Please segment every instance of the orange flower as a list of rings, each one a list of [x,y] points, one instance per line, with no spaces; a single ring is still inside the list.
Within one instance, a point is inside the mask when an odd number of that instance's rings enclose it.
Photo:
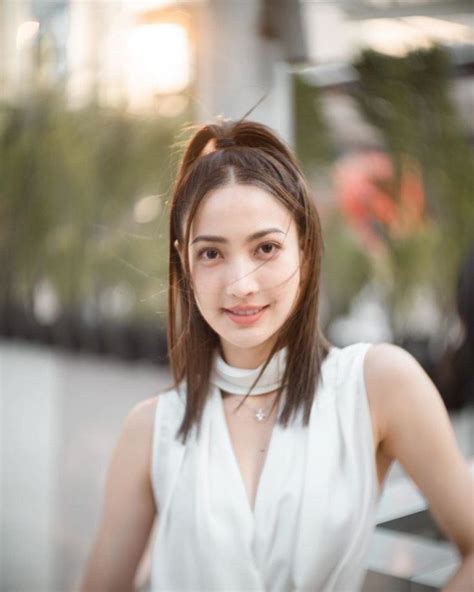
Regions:
[[[382,246],[386,237],[399,238],[409,235],[417,230],[423,221],[425,198],[419,168],[415,163],[407,158],[403,160],[400,178],[398,184],[392,161],[387,154],[379,151],[368,151],[348,155],[340,159],[334,167],[333,172],[337,203],[343,214],[355,230],[358,236],[367,247],[376,250]]]

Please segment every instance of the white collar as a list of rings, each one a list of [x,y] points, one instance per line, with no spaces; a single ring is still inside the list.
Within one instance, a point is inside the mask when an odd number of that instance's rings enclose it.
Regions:
[[[217,349],[214,354],[213,365],[211,376],[211,383],[227,393],[237,395],[246,395],[262,369],[264,364],[254,369],[244,369],[231,366],[226,363]],[[277,390],[281,384],[286,366],[287,356],[287,346],[278,351],[274,355],[257,383],[248,395],[259,395],[271,392]]]

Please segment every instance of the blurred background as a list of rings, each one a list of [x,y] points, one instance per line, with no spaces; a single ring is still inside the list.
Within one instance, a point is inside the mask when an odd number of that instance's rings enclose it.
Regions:
[[[98,519],[106,469],[123,419],[133,404],[156,393],[171,381],[166,357],[167,209],[171,186],[189,125],[218,117],[240,118],[264,97],[249,117],[275,129],[293,147],[310,181],[322,219],[325,242],[321,323],[330,340],[339,347],[358,341],[389,341],[402,345],[418,359],[437,386],[447,406],[463,453],[470,459],[474,453],[474,19],[471,2],[461,0],[187,0],[0,0],[0,518],[0,590],[72,591],[87,556]],[[386,484],[406,487],[396,500],[399,522],[390,516],[399,551],[374,552],[373,577],[391,577],[404,590],[415,590],[415,577],[443,564],[438,553],[447,552],[445,570],[418,589],[439,589],[455,561],[450,547],[431,522],[426,506],[406,503],[413,491],[396,465]],[[403,545],[404,537],[420,535],[421,552]],[[145,556],[136,584],[146,589],[147,565]],[[386,589],[379,578],[374,589]]]

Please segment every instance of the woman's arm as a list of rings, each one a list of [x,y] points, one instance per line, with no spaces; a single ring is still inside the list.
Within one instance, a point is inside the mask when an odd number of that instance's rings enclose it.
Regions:
[[[433,517],[447,538],[456,545],[463,560],[459,569],[443,590],[449,592],[474,590],[474,482],[467,463],[459,450],[446,408],[437,390],[422,368],[411,355],[399,347],[387,343],[371,347],[367,352],[364,367],[365,379],[368,395],[375,405],[375,414],[382,438],[382,448],[389,457],[398,460],[426,498]]]
[[[142,402],[135,406],[126,417],[108,469],[101,520],[82,580],[80,592],[131,592],[137,568],[151,531],[156,511],[150,479],[150,464],[154,414],[156,403],[156,397]]]

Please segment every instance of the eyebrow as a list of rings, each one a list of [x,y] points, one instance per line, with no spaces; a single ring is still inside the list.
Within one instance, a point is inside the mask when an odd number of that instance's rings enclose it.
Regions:
[[[275,228],[271,228],[267,229],[261,230],[250,235],[245,239],[245,243],[251,242],[268,234],[273,233],[279,233],[286,234],[281,229]],[[225,243],[230,242],[225,238],[221,236],[209,235],[200,235],[192,240],[191,245],[201,241],[212,242]]]

